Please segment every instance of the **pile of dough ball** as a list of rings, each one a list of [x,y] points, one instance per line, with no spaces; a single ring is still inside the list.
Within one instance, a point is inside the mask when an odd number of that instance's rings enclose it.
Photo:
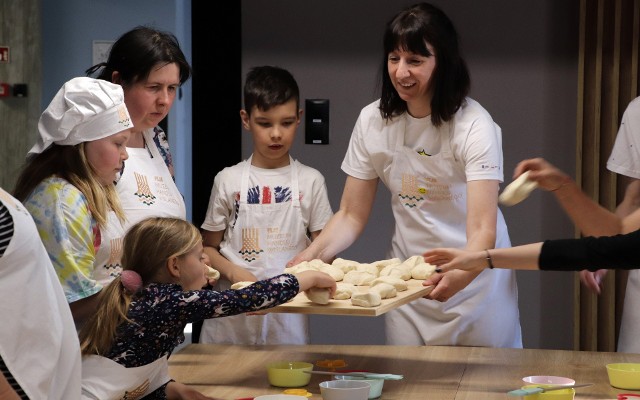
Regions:
[[[408,286],[407,281],[411,279],[424,280],[431,276],[435,271],[435,266],[425,262],[423,256],[413,256],[403,261],[398,258],[383,260],[370,263],[361,263],[340,258],[335,259],[332,264],[327,264],[318,259],[302,262],[288,269],[287,272],[295,274],[307,270],[314,270],[324,272],[333,277],[338,284],[333,298],[337,300],[350,300],[353,305],[364,307],[375,307],[381,304],[382,299],[397,297],[397,292],[407,290]],[[330,300],[328,288],[327,289],[311,290],[306,293],[310,301],[320,304],[328,304]],[[369,290],[365,293],[357,290],[357,286],[368,286]]]

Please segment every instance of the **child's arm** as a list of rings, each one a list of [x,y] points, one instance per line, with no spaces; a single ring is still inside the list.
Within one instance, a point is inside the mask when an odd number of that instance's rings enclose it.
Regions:
[[[211,266],[219,271],[221,275],[232,283],[244,281],[256,281],[257,279],[254,275],[245,269],[231,262],[219,252],[220,244],[224,236],[224,231],[212,231],[202,230],[204,250],[211,262]]]

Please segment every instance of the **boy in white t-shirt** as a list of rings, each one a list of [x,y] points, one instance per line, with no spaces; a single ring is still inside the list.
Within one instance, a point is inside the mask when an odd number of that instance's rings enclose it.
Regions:
[[[205,250],[214,268],[220,271],[222,288],[237,282],[259,280],[282,273],[285,269],[286,263],[307,246],[320,232],[332,214],[324,178],[319,171],[295,161],[289,154],[302,114],[299,104],[299,88],[293,76],[287,70],[271,66],[260,66],[250,70],[246,78],[244,90],[244,108],[240,113],[243,127],[251,133],[254,144],[252,156],[234,166],[226,168],[216,175],[205,220],[202,226]],[[204,321],[200,337],[200,343],[269,344],[308,344],[307,316],[295,314],[245,315]]]

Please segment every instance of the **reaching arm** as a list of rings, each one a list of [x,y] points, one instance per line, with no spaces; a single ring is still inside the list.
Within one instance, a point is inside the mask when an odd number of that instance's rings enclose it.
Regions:
[[[622,232],[622,220],[613,213],[601,206],[584,193],[570,177],[542,158],[523,160],[516,167],[514,177],[518,176],[525,171],[530,171],[529,179],[536,181],[541,188],[548,191],[552,191],[560,205],[584,235],[597,236],[618,234]]]
[[[301,252],[288,263],[289,266],[295,265],[303,261],[308,261],[314,259],[323,259],[326,263],[341,251],[349,247],[361,234],[367,222],[374,203],[378,179],[363,180],[348,175],[344,188],[339,210],[331,218],[321,232],[313,241],[309,247]]]
[[[471,251],[449,248],[439,248],[427,251],[424,255],[425,261],[438,266],[440,271],[444,272],[456,269],[460,269],[479,272],[488,267],[487,251]],[[541,242],[532,244],[508,248],[495,249],[489,250],[492,262],[495,268],[522,269],[534,270],[538,269],[538,262],[542,244]]]

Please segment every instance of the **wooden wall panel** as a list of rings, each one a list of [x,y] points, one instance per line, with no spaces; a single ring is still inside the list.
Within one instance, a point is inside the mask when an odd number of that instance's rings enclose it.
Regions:
[[[612,211],[621,199],[622,188],[618,184],[616,175],[607,170],[606,163],[614,143],[623,113],[630,101],[638,95],[638,44],[640,32],[640,0],[581,0],[577,130],[577,181],[585,192],[602,205]],[[611,271],[605,280],[601,296],[597,296],[582,287],[576,281],[576,299],[579,305],[576,309],[575,349],[586,350],[615,351],[624,294],[625,273]]]
[[[40,4],[39,0],[0,0],[0,45],[10,47],[11,58],[9,63],[0,63],[0,82],[5,82],[11,84],[24,83],[28,85],[28,97],[0,97],[0,186],[12,192],[18,172],[23,164],[26,153],[33,144],[37,136],[37,124],[41,111],[41,53]]]

